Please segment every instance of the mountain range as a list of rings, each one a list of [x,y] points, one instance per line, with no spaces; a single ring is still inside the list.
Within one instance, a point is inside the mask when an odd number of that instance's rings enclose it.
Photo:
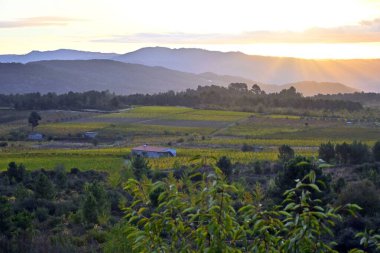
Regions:
[[[5,55],[0,55],[0,62],[5,63],[25,63],[37,61],[50,60],[79,60],[102,59],[111,59],[120,55],[113,53],[109,53],[91,52],[74,50],[66,49],[58,49],[60,50],[46,51],[32,51],[29,53],[22,55],[11,54]]]
[[[160,66],[176,70],[194,73],[212,72],[218,74],[237,76],[263,82],[277,85],[302,81],[333,82],[341,83],[359,90],[372,91],[380,92],[380,59],[331,60],[313,60],[282,57],[273,57],[249,55],[238,52],[226,52],[210,51],[199,49],[172,49],[159,47],[141,48],[136,51],[115,57],[114,59],[119,61],[142,64],[149,66]]]
[[[302,82],[283,85],[270,85],[257,82],[247,79],[239,77],[224,75],[218,75],[210,72],[199,74],[188,73],[169,69],[162,67],[152,67],[139,64],[134,64],[108,60],[54,60],[52,61],[40,61],[23,64],[19,63],[0,63],[0,85],[2,92],[6,94],[15,93],[20,93],[39,92],[43,93],[50,92],[63,93],[71,91],[80,92],[90,90],[108,90],[121,94],[144,93],[153,93],[162,92],[170,90],[179,91],[188,88],[195,88],[199,85],[203,86],[208,85],[213,85],[226,86],[233,82],[242,82],[246,83],[250,86],[256,83],[267,92],[277,92],[285,88],[293,86],[299,91],[308,95],[323,94],[330,94],[332,89],[338,88],[341,93],[346,93],[353,92],[354,90],[341,84],[327,83]]]
[[[348,93],[360,90],[380,92],[380,60],[311,60],[291,58],[258,56],[247,55],[239,52],[226,52],[210,51],[199,49],[173,49],[158,47],[150,47],[124,54],[89,52],[65,49],[44,52],[34,51],[24,55],[0,55],[0,62],[9,62],[0,64],[0,86],[5,93],[36,91],[44,92],[53,91],[57,92],[80,91],[91,89],[106,89],[124,94],[140,92],[147,93],[159,92],[169,90],[182,90],[200,85],[227,85],[231,82],[245,82],[250,85],[257,83],[268,92],[276,92],[284,88],[293,86],[306,96],[318,94]],[[18,62],[23,64],[9,63]]]

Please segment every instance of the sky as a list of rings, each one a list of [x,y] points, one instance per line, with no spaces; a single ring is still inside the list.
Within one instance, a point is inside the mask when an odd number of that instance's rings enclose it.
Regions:
[[[284,56],[319,59],[324,58],[380,58],[380,0],[246,0],[87,0],[0,0],[0,54],[22,54],[35,50],[53,50],[63,48],[91,51],[124,53],[148,46],[164,46],[174,48],[201,48],[222,51],[240,51],[248,54],[276,56]]]

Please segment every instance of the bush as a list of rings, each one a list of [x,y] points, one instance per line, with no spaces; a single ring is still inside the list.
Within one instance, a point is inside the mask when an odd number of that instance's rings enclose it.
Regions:
[[[232,173],[232,165],[231,161],[228,157],[224,156],[223,156],[218,160],[217,165],[222,171],[226,177],[230,177],[230,176]]]
[[[289,160],[294,158],[294,154],[295,154],[293,149],[288,145],[281,145],[278,150],[279,152],[278,157],[280,161],[285,162],[289,161]]]
[[[340,204],[355,203],[364,209],[360,212],[364,215],[368,215],[373,216],[377,214],[380,210],[380,200],[379,193],[372,182],[366,179],[361,181],[348,184],[338,197],[338,203]]]

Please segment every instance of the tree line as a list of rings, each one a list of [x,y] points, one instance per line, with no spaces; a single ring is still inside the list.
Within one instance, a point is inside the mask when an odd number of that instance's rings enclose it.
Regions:
[[[370,105],[379,106],[380,104],[380,95],[379,93],[369,92],[367,93],[363,92],[357,92],[353,93],[339,94],[321,95],[318,95],[314,97],[318,99],[336,100],[353,101],[358,102],[365,105]]]
[[[231,83],[228,87],[214,86],[200,86],[196,89],[188,89],[184,91],[177,92],[171,91],[154,94],[135,94],[122,96],[106,91],[90,91],[81,93],[71,92],[64,94],[47,93],[47,94],[34,93],[24,94],[0,95],[0,106],[7,107],[13,107],[16,109],[41,110],[48,109],[95,109],[110,110],[122,108],[131,105],[159,105],[178,106],[201,107],[220,109],[229,109],[247,111],[255,111],[262,112],[268,108],[289,108],[307,110],[318,110],[335,111],[344,110],[352,112],[362,110],[363,106],[358,102],[304,97],[293,87],[285,89],[278,93],[267,94],[256,84],[251,87],[244,83]]]
[[[344,165],[357,164],[361,164],[367,162],[373,161],[380,162],[380,141],[376,142],[371,148],[366,144],[361,142],[355,141],[351,143],[342,142],[334,145],[334,144],[330,142],[326,143],[322,143],[319,148],[319,158],[320,158],[329,163],[334,163]]]

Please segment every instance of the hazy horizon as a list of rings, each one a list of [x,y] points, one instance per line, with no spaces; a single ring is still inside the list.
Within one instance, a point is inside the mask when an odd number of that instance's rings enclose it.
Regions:
[[[227,53],[240,53],[251,56],[269,57],[290,58],[321,61],[328,60],[376,60],[380,59],[380,57],[368,58],[362,57],[364,58],[316,58],[302,57],[282,55],[258,54],[247,53],[241,50],[234,50],[222,49],[218,50],[217,48],[197,47],[172,47],[168,46],[152,45],[153,46],[140,47],[133,50],[127,51],[110,51],[94,50],[90,50],[78,48],[60,48],[44,50],[33,49],[28,51],[17,53],[10,52],[6,53],[1,53],[0,55],[17,55],[19,56],[26,55],[33,52],[52,52],[62,50],[66,50],[97,53],[112,54],[116,54],[121,55],[134,52],[146,48],[166,48],[175,50],[184,49],[189,49],[202,50],[218,52]]]

